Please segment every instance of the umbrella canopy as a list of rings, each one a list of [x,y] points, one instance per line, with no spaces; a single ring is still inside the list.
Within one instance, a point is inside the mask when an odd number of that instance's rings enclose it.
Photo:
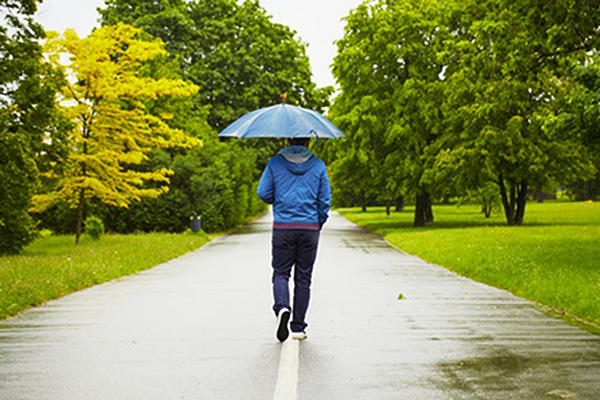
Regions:
[[[288,105],[284,101],[283,103],[253,111],[241,117],[230,125],[219,134],[219,137],[237,137],[242,139],[259,138],[304,138],[308,137],[321,138],[330,138],[334,139],[344,137],[344,134],[322,115],[315,111],[295,106]]]

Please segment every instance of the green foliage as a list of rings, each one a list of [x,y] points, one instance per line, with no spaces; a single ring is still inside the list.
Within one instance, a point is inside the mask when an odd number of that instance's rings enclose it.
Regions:
[[[272,22],[264,10],[257,1],[214,0],[170,1],[107,0],[105,9],[100,10],[103,25],[125,22],[142,28],[151,35],[162,39],[171,55],[179,61],[184,78],[192,81],[201,88],[196,100],[198,105],[211,107],[208,121],[215,130],[220,131],[236,119],[252,110],[270,105],[278,101],[280,93],[287,91],[289,102],[320,110],[327,105],[332,88],[317,89],[311,78],[310,64],[305,52],[305,45],[294,37],[295,33],[286,26]]]
[[[208,232],[224,231],[234,227],[265,210],[265,206],[256,196],[256,186],[260,170],[256,167],[257,159],[256,151],[233,142],[223,143],[209,137],[204,142],[204,148],[175,155],[171,161],[169,154],[165,152],[152,154],[152,163],[167,163],[174,172],[171,181],[171,191],[160,197],[133,204],[127,209],[96,206],[97,213],[102,216],[109,231],[124,233],[139,231],[149,232],[153,231],[182,232],[189,228],[191,215],[196,211],[202,220],[202,229]]]
[[[382,208],[364,214],[358,209],[340,209],[344,216],[378,234],[384,234],[389,242],[407,252],[418,256],[429,262],[440,265],[475,280],[511,291],[515,294],[564,311],[591,322],[600,323],[600,271],[597,267],[597,261],[600,257],[600,203],[565,203],[547,202],[542,204],[534,203],[528,205],[528,222],[516,229],[507,227],[501,215],[493,215],[488,219],[481,216],[478,206],[435,206],[436,223],[425,229],[412,229],[408,213],[394,213],[389,219]]]
[[[557,102],[555,117],[547,124],[555,137],[574,137],[585,146],[596,170],[600,170],[600,56],[596,50],[586,62],[574,60],[568,70],[570,78]],[[598,171],[595,178],[588,182],[568,182],[570,191],[575,193],[576,197],[581,200],[588,200],[600,197],[600,171]]]
[[[551,181],[565,183],[577,178],[590,176],[594,171],[581,144],[571,135],[555,135],[548,125],[554,114],[554,107],[568,80],[562,67],[569,59],[586,59],[586,50],[595,46],[597,39],[594,29],[598,24],[598,17],[586,16],[576,28],[574,21],[586,13],[590,5],[577,2],[568,7],[563,3],[544,4],[534,1],[518,1],[490,0],[464,3],[458,10],[461,16],[447,21],[446,26],[454,32],[461,32],[448,41],[445,55],[449,60],[446,75],[447,117],[451,128],[445,136],[445,150],[438,157],[438,170],[461,188],[472,189],[493,181],[499,188],[508,225],[522,224],[529,185],[544,185]],[[572,36],[565,36],[563,32],[573,32]]]
[[[24,141],[24,136],[5,131],[0,131],[0,250],[0,254],[17,253],[34,238],[31,226],[31,219],[27,211],[29,205],[37,171],[33,162],[27,145]]]
[[[280,92],[287,92],[290,103],[320,110],[327,105],[332,88],[317,89],[311,78],[309,61],[305,53],[305,46],[288,27],[273,22],[256,1],[237,2],[233,0],[156,1],[108,0],[101,12],[103,26],[123,22],[142,28],[147,33],[164,41],[171,60],[148,68],[148,74],[155,77],[167,73],[176,75],[199,85],[199,92],[192,100],[175,104],[157,102],[151,105],[154,114],[160,114],[167,108],[175,116],[171,124],[203,140],[204,146],[201,150],[152,152],[142,170],[158,166],[175,171],[170,183],[170,192],[156,199],[145,200],[124,210],[104,207],[96,213],[103,216],[109,230],[118,232],[155,231],[181,232],[189,227],[189,218],[196,211],[202,219],[202,228],[208,232],[223,231],[235,227],[266,208],[256,195],[257,182],[268,160],[278,149],[275,141],[240,142],[236,141],[219,142],[215,133],[245,113],[278,102]]]
[[[349,142],[332,145],[341,155],[332,166],[333,187],[343,196],[356,198],[358,193],[389,202],[403,194],[416,197],[415,226],[429,220],[428,208],[432,199],[452,193],[463,194],[468,191],[488,190],[490,183],[495,184],[509,226],[523,223],[528,190],[531,185],[540,187],[553,182],[563,184],[592,177],[595,170],[588,153],[595,139],[597,90],[589,89],[596,67],[592,59],[600,41],[597,28],[600,24],[600,15],[594,6],[584,1],[546,3],[530,0],[516,2],[507,0],[462,1],[382,0],[363,3],[348,15],[345,36],[339,42],[333,71],[342,90],[331,109],[333,119],[347,134]],[[577,98],[566,96],[572,86],[571,77],[588,83]],[[578,75],[568,68],[573,64],[586,66],[587,73]],[[584,108],[586,117],[576,124],[570,123],[574,115],[582,116]],[[554,121],[555,116],[566,111],[572,116],[563,115],[561,124]]]
[[[0,319],[15,315],[23,310],[63,296],[72,292],[150,268],[196,249],[209,241],[208,237],[200,235],[147,234],[149,235],[107,235],[100,241],[95,241],[83,235],[81,246],[75,247],[72,243],[72,236],[53,236],[37,240],[27,247],[21,255],[0,257]]]
[[[334,185],[342,191],[360,192],[363,198],[370,192],[376,192],[378,198],[389,203],[408,193],[415,194],[420,206],[428,203],[430,195],[441,191],[429,177],[429,170],[437,150],[435,142],[443,131],[443,119],[441,115],[441,75],[444,65],[438,60],[437,51],[444,38],[444,31],[437,30],[441,12],[441,2],[405,1],[382,1],[362,4],[348,16],[344,36],[338,43],[338,52],[332,70],[343,90],[332,105],[332,118],[348,136],[348,142],[339,144],[340,159],[332,165]],[[426,207],[416,207],[415,224],[424,224]]]
[[[27,212],[32,194],[38,182],[38,170],[44,170],[46,163],[51,161],[60,142],[53,128],[56,121],[56,114],[53,102],[57,75],[42,59],[41,48],[37,41],[45,35],[40,25],[34,23],[31,17],[36,9],[36,2],[32,0],[1,0],[0,5],[1,18],[0,26],[0,254],[18,252],[33,239],[32,228],[32,221]],[[43,141],[45,132],[54,142]]]
[[[250,217],[265,209],[264,205],[258,200],[256,192],[256,182],[261,171],[257,167],[257,156],[255,151],[234,142],[222,143],[216,140],[206,141],[203,150],[175,158],[174,165],[176,173],[173,179],[173,185],[177,187],[187,195],[188,203],[191,208],[186,216],[186,228],[189,224],[189,218],[195,210],[202,219],[202,229],[208,232],[223,231],[234,227],[245,221]]]
[[[85,233],[89,235],[93,240],[99,240],[104,234],[105,228],[103,223],[101,219],[97,217],[93,216],[89,216],[85,222]]]
[[[64,202],[61,202],[42,213],[37,213],[33,214],[36,224],[39,229],[49,229],[59,235],[74,234],[77,218],[77,212],[70,207],[68,203]]]
[[[481,211],[487,219],[491,216],[492,212],[497,210],[501,206],[500,197],[496,185],[490,182],[475,189],[467,190],[466,195],[459,199],[460,203],[474,203],[481,206]]]
[[[43,229],[38,232],[38,237],[42,239],[52,236],[54,233],[52,230],[48,229]]]

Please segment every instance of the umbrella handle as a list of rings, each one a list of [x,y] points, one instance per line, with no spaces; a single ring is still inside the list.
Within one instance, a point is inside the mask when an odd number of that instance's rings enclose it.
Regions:
[[[314,129],[312,129],[309,131],[309,135],[314,134],[315,138],[316,136],[317,141],[317,145],[320,145],[320,141],[319,137],[317,133]]]

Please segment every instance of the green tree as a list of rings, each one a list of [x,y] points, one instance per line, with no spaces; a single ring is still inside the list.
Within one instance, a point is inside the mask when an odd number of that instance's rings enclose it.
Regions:
[[[574,62],[569,71],[570,81],[564,85],[565,89],[558,98],[556,116],[550,123],[550,127],[557,136],[564,136],[577,138],[587,149],[596,170],[600,170],[600,57],[596,50],[587,61],[582,62]],[[600,173],[596,172],[596,179],[579,182],[573,189],[582,200],[589,200],[600,194]]]
[[[258,1],[247,0],[238,4],[235,0],[215,0],[171,1],[107,0],[105,9],[100,9],[103,25],[109,25],[119,22],[130,23],[163,40],[167,49],[180,63],[184,78],[195,83],[201,88],[196,98],[199,105],[211,106],[208,122],[217,132],[244,114],[255,109],[271,105],[279,99],[279,93],[286,92],[291,103],[319,110],[328,105],[328,98],[332,91],[331,87],[317,89],[311,78],[310,64],[305,52],[305,45],[295,38],[295,33],[286,26],[272,22]]]
[[[16,253],[33,238],[32,222],[28,212],[32,194],[38,182],[38,170],[43,169],[55,159],[60,143],[55,123],[59,120],[54,105],[54,96],[58,77],[56,71],[43,61],[42,52],[38,40],[44,37],[43,29],[30,18],[36,10],[36,0],[0,0],[0,13],[3,18],[0,24],[0,253]],[[46,132],[53,141],[44,142]]]
[[[175,79],[152,79],[141,74],[143,63],[166,53],[161,42],[140,40],[137,35],[142,31],[124,23],[95,30],[88,38],[79,39],[73,30],[67,30],[63,39],[52,33],[45,45],[50,61],[66,73],[70,72],[76,79],[72,82],[66,80],[61,95],[63,113],[74,123],[69,139],[72,148],[68,156],[61,164],[61,168],[47,172],[50,178],[56,178],[56,185],[52,190],[33,196],[34,211],[42,212],[62,200],[77,209],[76,244],[79,243],[86,204],[91,198],[120,207],[126,207],[131,203],[145,197],[156,197],[168,191],[168,185],[143,185],[147,182],[168,183],[172,171],[166,168],[148,171],[135,170],[132,166],[138,165],[148,158],[146,154],[151,148],[184,147],[200,146],[201,142],[180,130],[170,127],[167,122],[172,117],[165,113],[158,116],[150,114],[144,101],[167,97],[186,97],[195,93],[197,89],[194,85]],[[61,53],[71,54],[70,64],[62,65]]]
[[[0,135],[0,254],[13,253],[19,252],[22,248],[32,240],[31,220],[27,211],[30,203],[33,187],[36,182],[37,172],[27,141],[21,136],[10,132],[2,131]]]
[[[348,15],[344,36],[338,43],[338,53],[333,64],[333,72],[342,90],[333,107],[335,121],[339,123],[362,155],[367,158],[374,184],[378,189],[378,196],[389,205],[400,196],[410,192],[416,199],[414,226],[423,226],[426,221],[432,221],[431,198],[438,190],[430,172],[437,149],[436,141],[443,131],[441,113],[441,75],[444,67],[438,60],[437,54],[444,32],[436,29],[441,8],[440,3],[419,0],[403,1],[382,0],[375,3],[364,3]],[[341,157],[354,157],[353,152],[345,152]]]
[[[447,70],[446,94],[448,111],[446,115],[450,128],[444,138],[445,147],[438,157],[437,166],[466,188],[474,188],[486,181],[494,182],[498,187],[508,225],[520,225],[523,221],[529,185],[545,185],[548,181],[567,182],[579,177],[589,176],[593,171],[583,148],[575,138],[556,134],[548,125],[554,114],[555,99],[559,96],[565,81],[564,66],[568,58],[587,58],[586,52],[596,47],[598,43],[597,27],[600,21],[596,6],[584,1],[556,2],[489,0],[456,3],[453,13],[447,13],[443,27],[452,35],[445,50]]]

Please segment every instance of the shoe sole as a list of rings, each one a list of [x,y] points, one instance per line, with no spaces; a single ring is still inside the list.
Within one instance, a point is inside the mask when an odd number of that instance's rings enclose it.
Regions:
[[[288,324],[290,317],[290,310],[284,310],[279,314],[278,319],[276,333],[276,337],[280,342],[284,342],[288,338],[289,334]]]
[[[291,337],[295,340],[303,340],[307,339],[307,334],[303,332],[304,333],[296,333],[292,332]]]

